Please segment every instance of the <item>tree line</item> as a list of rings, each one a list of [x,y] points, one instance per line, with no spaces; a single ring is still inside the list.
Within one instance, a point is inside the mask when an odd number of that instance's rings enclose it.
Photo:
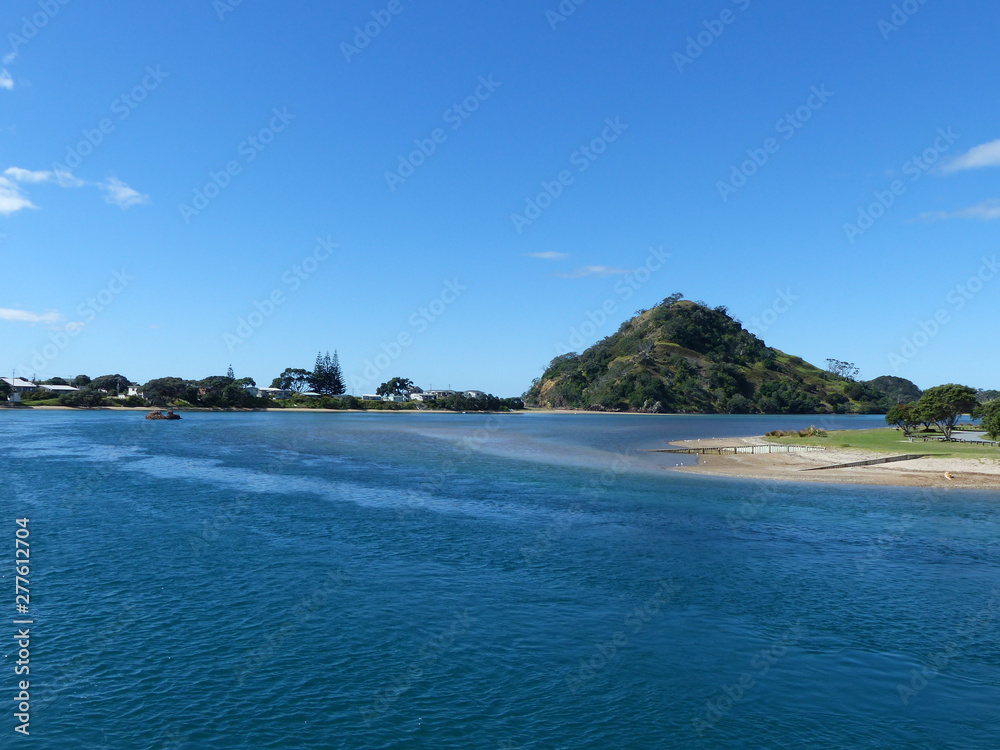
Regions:
[[[525,408],[521,398],[499,398],[491,394],[474,397],[455,395],[435,401],[421,402],[366,401],[346,394],[345,381],[336,350],[332,354],[317,352],[313,369],[287,368],[271,382],[271,387],[293,393],[290,399],[274,400],[264,395],[256,395],[256,382],[250,377],[237,378],[230,365],[226,375],[214,375],[198,380],[169,377],[156,378],[140,386],[124,375],[117,373],[91,378],[84,374],[69,380],[56,376],[38,385],[72,385],[80,390],[57,395],[43,389],[21,395],[26,404],[55,404],[73,407],[99,407],[103,406],[250,409],[258,409],[290,406],[323,409],[399,410],[404,409],[439,409],[455,411],[503,411]],[[378,387],[378,395],[420,393],[410,379],[396,377]],[[0,381],[0,399],[6,399],[12,389],[5,381]],[[140,395],[118,397],[128,392],[133,387]]]
[[[922,426],[925,430],[937,425],[946,440],[950,440],[959,419],[966,414],[982,420],[982,426],[992,440],[1000,438],[1000,399],[996,391],[990,392],[978,391],[972,387],[956,384],[945,384],[928,389],[915,401],[908,403],[900,403],[890,408],[884,417],[887,423],[909,433]],[[987,401],[984,396],[995,396]]]

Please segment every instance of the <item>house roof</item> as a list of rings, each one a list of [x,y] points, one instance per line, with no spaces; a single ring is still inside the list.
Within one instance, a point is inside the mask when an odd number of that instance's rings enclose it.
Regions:
[[[45,390],[56,392],[75,392],[81,389],[72,386],[66,385],[41,385],[39,387]]]
[[[7,383],[13,387],[26,388],[28,387],[33,388],[37,387],[35,384],[22,378],[1,377],[0,379]]]

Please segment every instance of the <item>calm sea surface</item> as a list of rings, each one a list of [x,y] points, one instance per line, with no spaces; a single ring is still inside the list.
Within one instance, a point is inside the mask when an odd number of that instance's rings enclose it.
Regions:
[[[68,750],[168,748],[632,749],[659,748],[1000,748],[1000,493],[761,483],[687,476],[662,470],[679,459],[640,451],[674,439],[755,434],[778,427],[873,427],[882,418],[356,414],[186,414],[180,422],[147,422],[141,413],[0,412],[0,525],[3,601],[0,747]],[[14,541],[17,517],[31,518],[31,737],[15,734]]]

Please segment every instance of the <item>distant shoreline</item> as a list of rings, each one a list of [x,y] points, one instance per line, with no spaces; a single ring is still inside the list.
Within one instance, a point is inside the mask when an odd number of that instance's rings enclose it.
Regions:
[[[926,457],[898,463],[817,471],[803,471],[807,469],[881,458],[888,454],[860,450],[831,448],[826,450],[789,453],[715,455],[699,455],[697,466],[667,467],[669,471],[733,478],[835,484],[966,489],[1000,489],[1000,452],[997,459],[946,457]],[[681,448],[724,447],[768,444],[762,435],[740,438],[673,441],[671,445]],[[911,450],[900,449],[900,454],[921,452],[916,444]]]

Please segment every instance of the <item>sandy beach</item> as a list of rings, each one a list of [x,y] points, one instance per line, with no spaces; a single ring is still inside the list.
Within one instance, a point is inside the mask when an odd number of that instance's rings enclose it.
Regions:
[[[825,450],[789,453],[719,455],[700,455],[696,466],[669,468],[673,471],[717,476],[786,481],[893,486],[962,488],[967,489],[1000,489],[1000,459],[933,457],[882,465],[814,471],[803,471],[810,468],[883,458],[888,454],[846,449]],[[677,441],[670,444],[679,448],[697,448],[742,445],[762,445],[767,443],[761,435],[755,437]],[[900,450],[899,455],[920,452],[918,445],[909,450]]]

